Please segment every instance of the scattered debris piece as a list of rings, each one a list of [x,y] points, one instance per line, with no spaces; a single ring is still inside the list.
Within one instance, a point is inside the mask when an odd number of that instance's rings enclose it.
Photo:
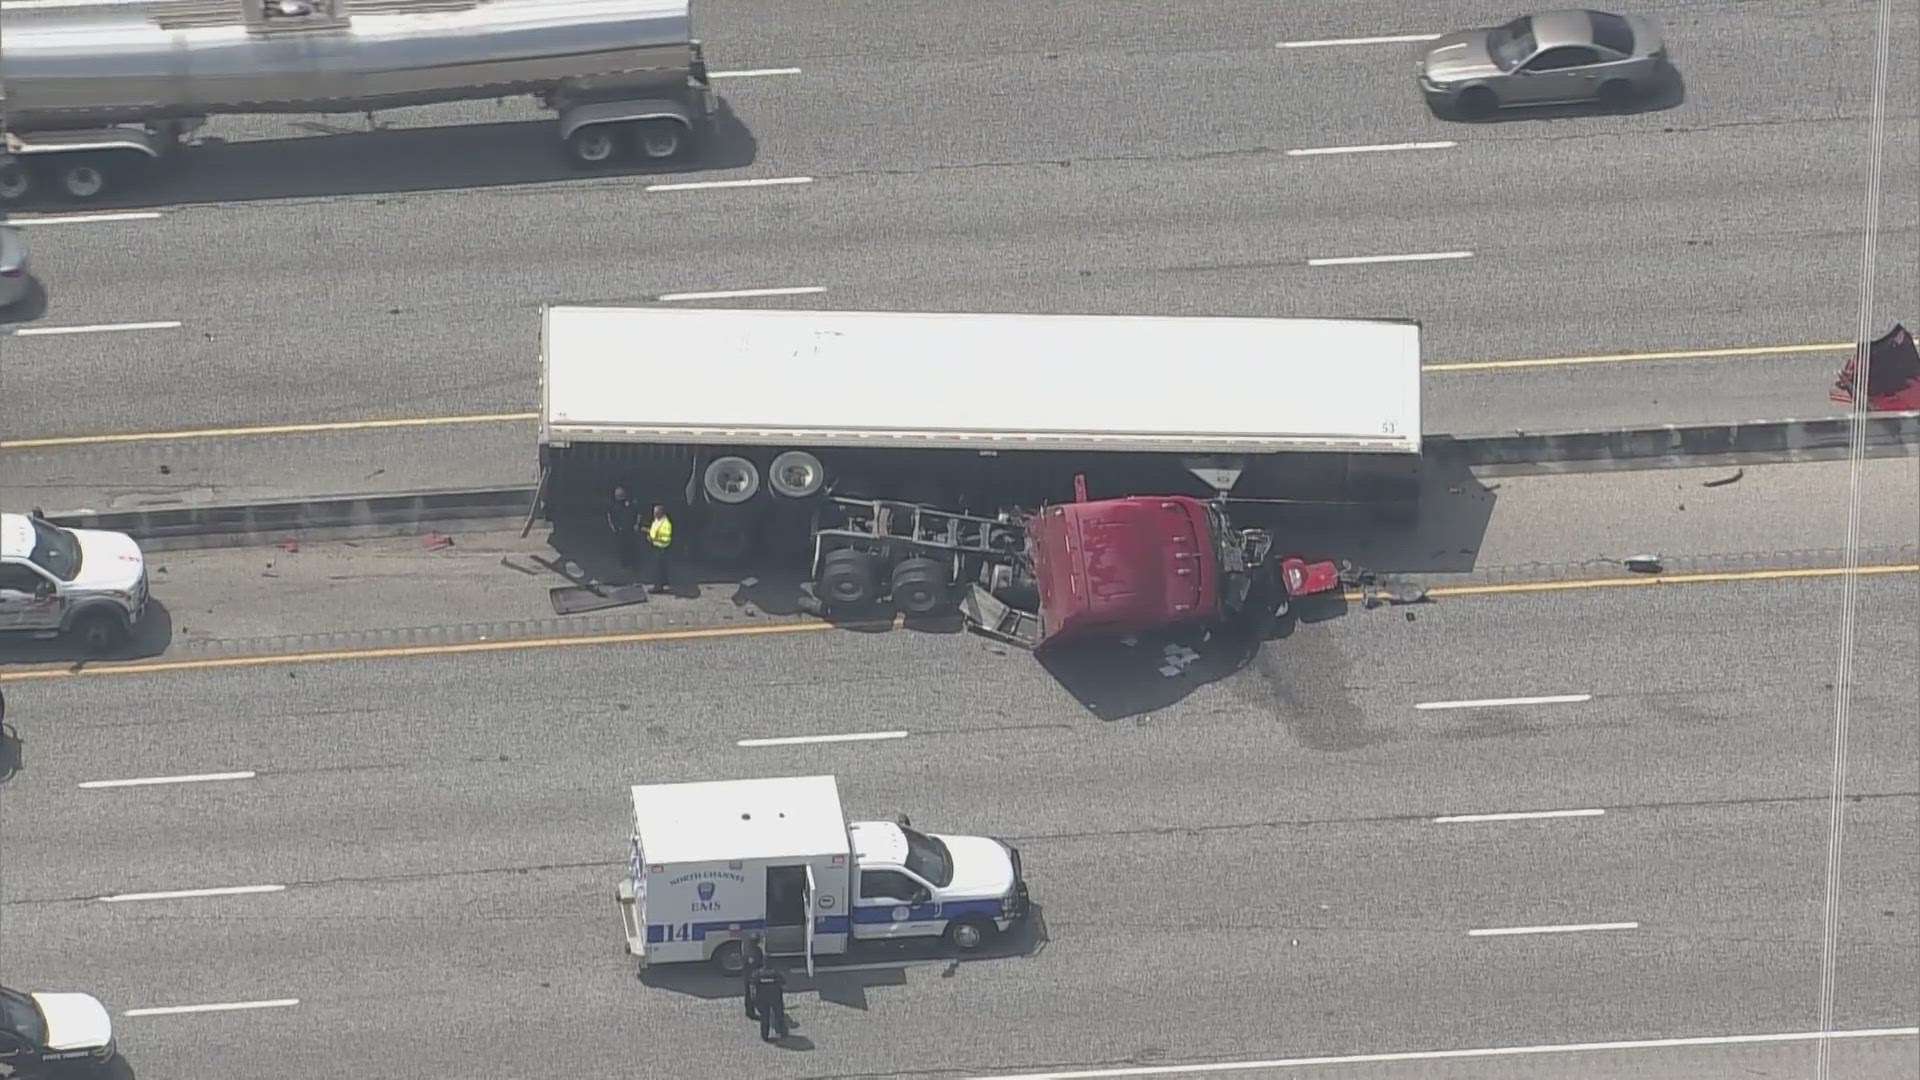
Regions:
[[[1184,669],[1170,663],[1159,668],[1159,673],[1164,677],[1176,677],[1183,674]]]
[[[283,551],[289,553],[298,553],[300,549],[298,541],[283,541],[276,545]]]
[[[741,588],[752,588],[759,584],[757,577],[750,576],[744,578],[738,583]]]
[[[1624,560],[1624,565],[1631,571],[1642,573],[1660,573],[1663,569],[1660,557],[1655,555],[1635,555]]]
[[[1127,636],[1120,639],[1120,643],[1125,647],[1130,648],[1137,647],[1138,643],[1138,638],[1134,636]]]
[[[1737,482],[1744,476],[1744,468],[1739,468],[1732,475],[1719,479],[1703,482],[1701,486],[1710,488],[1724,486]]]
[[[516,562],[509,556],[502,556],[500,563],[504,566],[530,576],[539,576],[539,570]]]
[[[161,464],[158,468],[159,473],[162,475],[171,475],[171,469],[169,465],[165,464]]]
[[[430,533],[422,537],[421,544],[427,550],[441,550],[454,545],[453,538],[444,534]]]

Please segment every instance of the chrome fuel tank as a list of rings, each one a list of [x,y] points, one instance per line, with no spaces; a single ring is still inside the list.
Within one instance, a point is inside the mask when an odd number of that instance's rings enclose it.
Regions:
[[[684,84],[694,56],[689,0],[76,0],[0,1],[0,88],[8,129],[30,131],[238,113],[361,112],[436,102],[534,94],[550,95],[560,104],[616,99]]]

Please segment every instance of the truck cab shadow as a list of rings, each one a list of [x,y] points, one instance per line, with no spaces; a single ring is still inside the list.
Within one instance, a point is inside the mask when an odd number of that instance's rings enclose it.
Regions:
[[[1419,520],[1414,528],[1397,528],[1369,522],[1363,515],[1295,513],[1285,509],[1235,508],[1236,515],[1275,531],[1275,554],[1349,562],[1357,567],[1383,574],[1462,573],[1474,571],[1497,500],[1498,483],[1486,484],[1466,466],[1450,457],[1444,437],[1429,438],[1430,449],[1423,464]]]
[[[552,119],[369,130],[343,130],[327,126],[340,119],[327,117],[310,126],[327,133],[304,137],[228,142],[212,136],[185,148],[171,161],[121,192],[86,204],[105,208],[414,192],[737,169],[751,165],[757,157],[757,141],[723,100],[717,106],[707,141],[690,161],[666,165],[626,164],[600,169],[574,169],[563,159]],[[42,200],[37,210],[72,209],[72,204],[54,205]]]
[[[174,630],[171,612],[161,600],[151,599],[145,615],[132,637],[120,646],[106,653],[92,654],[78,641],[68,638],[39,639],[22,634],[0,635],[0,667],[10,664],[72,663],[76,668],[91,663],[107,663],[150,659],[163,655],[171,644]]]
[[[1043,952],[1048,938],[1043,905],[1034,903],[1027,918],[992,943],[964,956],[954,952],[939,939],[865,943],[855,952],[844,957],[816,958],[814,975],[808,977],[803,964],[782,959],[790,1003],[795,996],[812,995],[820,1002],[863,1011],[869,1007],[869,990],[906,985],[908,968],[936,969],[939,979],[956,978],[967,964],[1035,958]],[[687,970],[648,969],[639,975],[639,981],[648,986],[709,1000],[739,999],[743,993],[740,978],[722,975],[705,966],[689,965]]]

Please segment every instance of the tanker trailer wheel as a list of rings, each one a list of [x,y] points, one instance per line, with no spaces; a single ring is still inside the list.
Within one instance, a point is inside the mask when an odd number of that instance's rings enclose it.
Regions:
[[[633,127],[632,147],[635,156],[642,161],[656,163],[670,162],[685,157],[692,141],[687,126],[672,120],[657,119],[637,122]]]
[[[598,168],[615,164],[625,155],[628,138],[621,126],[612,124],[594,124],[577,129],[566,139],[566,152],[569,160],[576,168]]]
[[[829,612],[850,611],[870,606],[877,597],[877,567],[875,558],[869,553],[853,548],[840,548],[825,554],[815,588],[818,598]]]
[[[937,612],[948,600],[947,569],[937,560],[922,555],[902,560],[894,569],[891,582],[891,594],[898,609],[909,616],[926,616]]]
[[[50,167],[55,187],[71,202],[89,202],[102,198],[117,186],[121,170],[119,162],[104,155],[78,155],[66,160],[56,160]]]
[[[12,206],[24,203],[34,196],[37,186],[35,172],[22,161],[12,160],[0,164],[0,206]]]
[[[761,490],[761,475],[757,466],[746,458],[734,455],[715,458],[704,470],[702,484],[709,501],[725,505],[740,505],[753,499]]]

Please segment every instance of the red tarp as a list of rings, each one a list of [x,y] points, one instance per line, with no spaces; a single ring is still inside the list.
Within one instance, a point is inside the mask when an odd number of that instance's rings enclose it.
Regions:
[[[1920,353],[1911,334],[1898,323],[1889,333],[1871,343],[1869,349],[1868,404],[1870,411],[1897,411],[1920,410]],[[1857,377],[1858,353],[1844,365],[1830,395],[1832,401],[1851,404]]]

